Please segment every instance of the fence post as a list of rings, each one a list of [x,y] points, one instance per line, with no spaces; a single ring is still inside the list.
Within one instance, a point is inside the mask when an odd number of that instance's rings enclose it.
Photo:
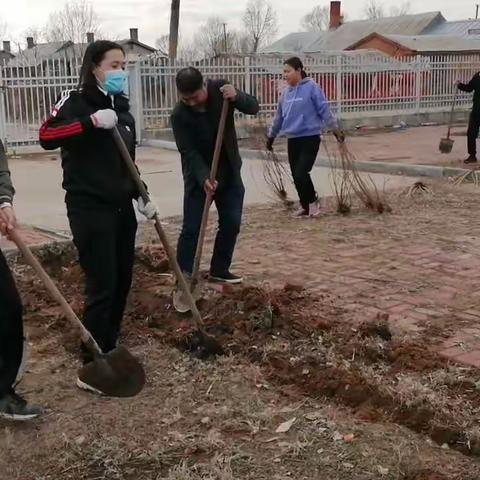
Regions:
[[[415,61],[415,93],[416,97],[415,106],[415,113],[419,114],[421,109],[421,84],[422,80],[421,71],[421,56],[417,54]]]
[[[244,57],[245,77],[245,92],[249,94],[251,94],[252,93],[251,88],[251,78],[250,61],[250,57],[246,56],[248,57]]]
[[[141,60],[137,60],[136,62],[128,66],[129,72],[129,95],[132,115],[134,116],[136,123],[136,140],[140,145],[144,128],[143,103],[142,91],[141,70]]]
[[[5,64],[3,65],[0,64],[0,139],[4,144],[6,150],[7,148],[7,137],[6,114],[6,103],[7,99],[6,90],[6,85],[3,80]]]
[[[342,110],[342,56],[340,53],[336,58],[336,113],[337,117],[340,117]]]

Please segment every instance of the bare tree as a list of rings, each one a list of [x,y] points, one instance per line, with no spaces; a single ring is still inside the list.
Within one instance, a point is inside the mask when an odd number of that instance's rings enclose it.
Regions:
[[[382,3],[378,0],[367,0],[367,1],[364,7],[364,13],[367,19],[375,20],[381,18],[385,17],[384,7]]]
[[[252,53],[256,53],[260,47],[274,36],[277,31],[277,16],[272,6],[268,0],[249,0],[243,18],[243,22],[246,32],[250,39]]]
[[[210,17],[205,24],[201,26],[199,31],[195,36],[195,42],[203,55],[208,57],[213,56],[217,56],[223,53],[231,53],[236,52],[236,48],[237,36],[236,32],[228,30],[224,21],[219,17]]]
[[[178,58],[188,62],[191,62],[199,59],[199,55],[198,46],[192,41],[185,41],[180,31],[179,32],[179,37],[177,47],[177,54],[176,58]],[[169,35],[165,34],[160,37],[156,40],[156,47],[159,53],[167,57],[169,56]]]
[[[57,41],[71,41],[78,44],[86,43],[86,34],[89,32],[94,33],[97,37],[100,33],[99,19],[92,6],[85,0],[71,0],[65,4],[62,10],[59,10],[51,14],[45,27],[45,39],[50,42]]]
[[[44,39],[44,32],[40,27],[34,26],[36,27],[30,27],[26,30],[24,31],[23,36],[24,39],[30,37],[32,38],[35,45],[43,41]]]
[[[170,35],[166,34],[158,38],[155,43],[157,49],[161,54],[165,56],[169,56],[169,36]]]
[[[178,52],[178,58],[186,62],[193,62],[199,60],[201,57],[198,47],[194,41],[186,42],[180,41]]]
[[[180,0],[172,0],[171,5],[170,25],[169,40],[169,57],[173,59],[177,57],[179,30],[180,6]]]
[[[393,6],[390,8],[390,12],[389,12],[391,16],[402,16],[411,13],[411,5],[410,1],[406,0],[397,5]]]
[[[302,19],[302,27],[307,31],[318,32],[325,31],[329,29],[330,19],[330,12],[328,6],[315,6],[313,10],[306,14]]]
[[[248,34],[240,32],[233,32],[231,33],[234,37],[233,53],[246,54],[251,53],[251,40]]]

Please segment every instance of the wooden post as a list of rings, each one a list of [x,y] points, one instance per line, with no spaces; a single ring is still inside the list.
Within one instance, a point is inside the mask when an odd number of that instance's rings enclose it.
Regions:
[[[169,59],[175,60],[177,56],[178,43],[179,29],[180,5],[180,0],[172,0],[171,5],[170,31],[169,34]]]

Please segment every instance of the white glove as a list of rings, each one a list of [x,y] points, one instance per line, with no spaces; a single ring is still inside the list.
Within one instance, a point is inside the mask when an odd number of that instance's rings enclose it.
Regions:
[[[111,109],[105,109],[103,110],[99,110],[90,116],[95,127],[109,130],[113,129],[116,125],[118,121],[117,115],[115,111]]]
[[[158,208],[155,203],[150,200],[145,205],[143,198],[139,197],[137,200],[139,212],[144,215],[147,219],[151,220],[155,218],[156,215],[158,215]]]

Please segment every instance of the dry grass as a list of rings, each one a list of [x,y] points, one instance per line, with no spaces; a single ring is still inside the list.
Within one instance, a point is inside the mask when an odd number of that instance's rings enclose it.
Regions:
[[[474,169],[465,173],[453,178],[453,185],[455,186],[459,186],[463,184],[464,182],[467,183],[472,183],[477,188],[480,184],[480,170],[476,169]]]
[[[337,156],[334,151],[328,144],[326,138],[323,142],[324,149],[331,165],[330,178],[332,186],[334,191],[336,203],[336,212],[345,215],[351,213],[352,201],[352,185],[351,176],[352,174],[348,164],[346,164],[344,156]]]
[[[335,141],[336,147],[329,147],[328,140],[324,139],[323,145],[331,166],[331,172],[330,177],[336,200],[336,208],[338,213],[347,214],[351,211],[352,203],[352,195],[355,195],[365,207],[379,213],[390,212],[391,208],[387,203],[384,191],[380,192],[375,183],[370,175],[364,175],[360,174],[356,167],[356,157],[348,147],[345,142],[341,143]]]
[[[390,212],[391,208],[386,201],[385,193],[379,191],[375,183],[370,175],[361,175],[356,167],[357,158],[348,147],[346,143],[338,143],[339,153],[345,166],[352,172],[350,177],[352,190],[366,208],[375,211],[379,213]]]
[[[414,197],[418,195],[433,195],[433,192],[429,186],[424,183],[420,181],[417,181],[411,186],[404,190],[404,194],[408,197],[410,198]]]
[[[287,163],[280,160],[274,151],[268,151],[265,147],[266,138],[262,135],[257,135],[254,139],[255,146],[261,153],[263,160],[263,177],[266,184],[270,191],[270,197],[275,200],[281,202],[287,209],[291,209],[294,202],[288,198],[287,186],[294,183]]]

